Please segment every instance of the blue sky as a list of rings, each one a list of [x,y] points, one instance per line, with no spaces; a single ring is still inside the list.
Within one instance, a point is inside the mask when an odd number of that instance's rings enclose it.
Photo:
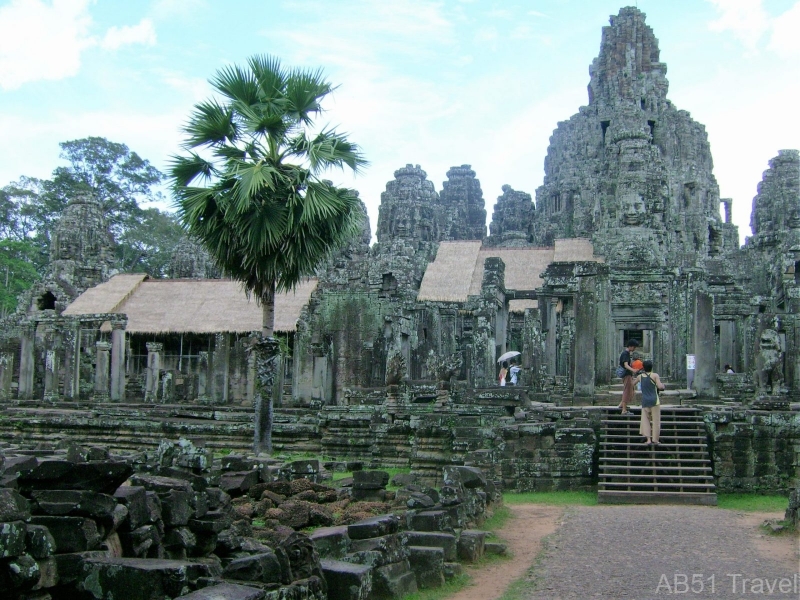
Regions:
[[[489,215],[504,183],[533,194],[543,180],[543,164],[549,137],[557,125],[587,103],[588,66],[599,51],[601,29],[624,3],[604,0],[531,0],[527,1],[319,0],[0,0],[0,187],[25,175],[45,178],[60,164],[58,142],[97,135],[125,144],[162,170],[180,145],[180,127],[195,103],[211,95],[207,81],[219,67],[261,53],[277,55],[288,66],[321,67],[338,88],[323,117],[359,142],[372,165],[357,179],[334,173],[332,180],[358,188],[369,209],[374,233],[381,193],[397,168],[409,163],[420,164],[439,191],[449,166],[471,164],[481,182]],[[668,63],[669,99],[707,127],[722,197],[733,197],[733,215],[742,235],[748,235],[751,204],[763,171],[779,149],[800,147],[800,0],[637,0],[660,43],[661,61]]]

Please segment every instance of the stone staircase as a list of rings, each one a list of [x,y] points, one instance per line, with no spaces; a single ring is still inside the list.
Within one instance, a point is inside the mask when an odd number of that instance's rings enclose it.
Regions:
[[[693,408],[667,405],[661,408],[661,444],[654,446],[644,444],[639,432],[641,407],[631,407],[634,415],[624,416],[614,409],[609,409],[603,418],[600,441],[598,499],[599,503],[659,503],[716,505],[717,501],[705,431],[701,412]]]

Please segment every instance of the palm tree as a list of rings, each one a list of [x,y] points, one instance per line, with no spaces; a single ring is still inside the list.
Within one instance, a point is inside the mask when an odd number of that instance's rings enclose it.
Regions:
[[[358,234],[363,216],[356,191],[338,187],[321,177],[330,168],[350,169],[357,174],[367,163],[357,146],[349,141],[346,135],[329,128],[313,129],[313,119],[322,112],[321,102],[334,89],[319,70],[284,69],[277,58],[256,55],[247,61],[247,67],[229,66],[219,70],[210,82],[219,95],[196,105],[185,127],[184,155],[173,157],[170,172],[180,220],[190,235],[201,242],[225,274],[241,282],[248,295],[253,295],[262,307],[262,338],[272,338],[274,321],[275,292],[291,290],[333,252]],[[271,450],[270,431],[262,432],[261,441],[257,430],[256,450]],[[271,430],[271,393],[267,407]],[[269,376],[259,377],[270,388]],[[268,393],[264,388],[255,400]]]

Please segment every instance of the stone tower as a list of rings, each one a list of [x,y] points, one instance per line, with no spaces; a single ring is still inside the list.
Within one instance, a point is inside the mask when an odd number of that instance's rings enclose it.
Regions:
[[[486,245],[493,246],[530,246],[530,240],[533,229],[534,205],[530,194],[520,191],[516,191],[507,184],[502,186],[503,195],[499,196],[494,207],[492,221],[490,225],[490,235],[486,241]]]
[[[51,236],[51,277],[56,280],[75,290],[75,296],[87,289],[108,280],[114,273],[113,239],[107,225],[101,204],[92,195],[81,195],[70,201]]]
[[[671,265],[693,266],[701,259],[722,254],[724,247],[718,186],[712,172],[712,160],[705,128],[691,119],[689,112],[677,110],[667,98],[666,64],[659,62],[658,42],[640,10],[629,6],[610,18],[610,25],[603,29],[600,53],[590,66],[589,104],[555,130],[546,156],[544,184],[537,190],[533,238],[537,245],[551,245],[556,237],[590,237],[596,249],[611,265],[653,267]]]
[[[379,244],[395,239],[414,240],[420,242],[440,241],[438,209],[439,199],[432,182],[427,179],[427,173],[418,166],[408,165],[394,172],[395,179],[387,183],[386,191],[382,193],[376,235]]]
[[[443,183],[443,188],[440,194],[441,215],[444,221],[444,239],[455,240],[482,240],[486,235],[486,209],[480,183],[470,165],[453,166],[447,173],[448,180]]]
[[[188,238],[184,238],[176,246],[171,256],[169,268],[169,275],[170,279],[187,278],[197,279],[212,278],[219,278],[219,272],[208,253],[202,245]]]

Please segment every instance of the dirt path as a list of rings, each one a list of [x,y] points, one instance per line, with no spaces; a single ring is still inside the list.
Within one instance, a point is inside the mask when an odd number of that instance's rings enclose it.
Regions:
[[[531,600],[554,600],[572,598],[629,598],[633,600],[671,597],[722,599],[768,597],[799,599],[800,586],[800,543],[794,536],[767,536],[758,527],[767,518],[782,518],[778,513],[741,513],[708,507],[678,506],[603,506],[562,508],[542,505],[517,505],[510,507],[514,516],[497,534],[506,541],[513,558],[468,571],[474,583],[448,600],[496,600],[515,581],[525,577],[541,548],[542,539],[554,532],[542,561],[535,571],[537,586],[525,595]],[[785,578],[793,582],[788,595],[773,589],[774,594],[767,594],[768,586]],[[682,589],[684,574],[690,584],[695,574],[695,591]]]
[[[564,511],[563,507],[531,504],[509,506],[513,516],[502,529],[496,532],[499,538],[505,541],[512,556],[509,560],[498,561],[478,568],[468,568],[467,571],[472,579],[472,584],[449,598],[448,600],[493,600],[500,597],[512,582],[523,577],[534,561],[541,548],[542,539],[556,530]]]

